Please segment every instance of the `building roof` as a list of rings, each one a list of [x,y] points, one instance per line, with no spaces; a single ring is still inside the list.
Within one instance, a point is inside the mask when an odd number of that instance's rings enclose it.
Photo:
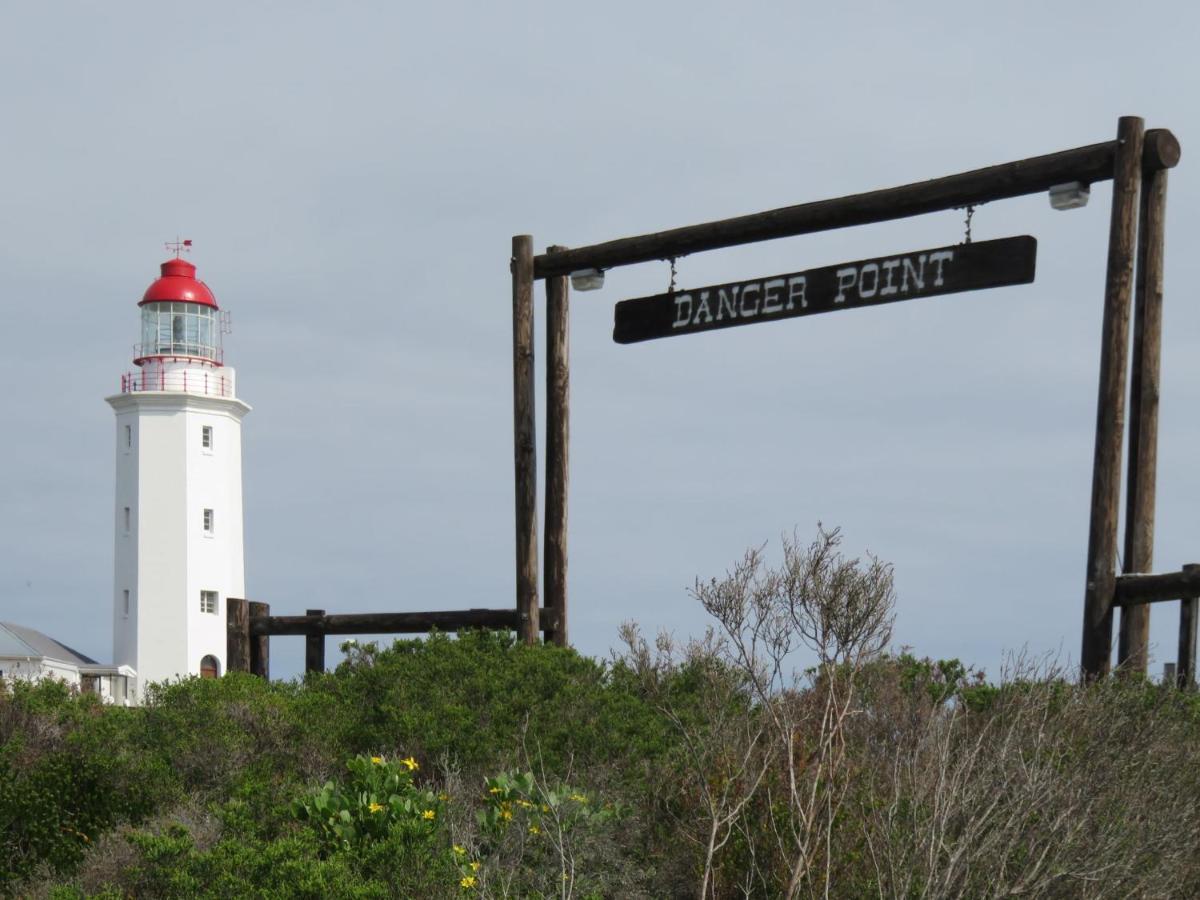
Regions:
[[[196,267],[188,261],[178,258],[172,258],[161,264],[161,277],[151,284],[138,306],[152,302],[175,301],[201,304],[217,309],[219,308],[214,295],[205,283],[195,278]]]
[[[41,657],[70,663],[76,665],[98,665],[97,661],[80,653],[36,630],[5,622],[0,622],[0,657]]]

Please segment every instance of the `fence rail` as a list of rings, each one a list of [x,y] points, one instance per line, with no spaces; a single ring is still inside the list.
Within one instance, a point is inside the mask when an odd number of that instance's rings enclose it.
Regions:
[[[432,630],[451,632],[475,628],[520,630],[521,614],[516,608],[453,610],[416,612],[344,614],[326,615],[324,610],[309,610],[302,616],[271,616],[269,604],[227,597],[227,647],[226,670],[247,672],[269,678],[269,637],[274,636],[304,636],[306,640],[306,671],[323,671],[325,667],[325,639],[327,635],[427,633]],[[558,610],[544,607],[539,618],[540,631],[553,632],[558,626]]]
[[[1121,607],[1125,610],[1146,604],[1172,600],[1180,600],[1180,619],[1177,658],[1173,676],[1179,688],[1192,688],[1195,684],[1197,664],[1198,624],[1200,624],[1200,564],[1187,564],[1180,571],[1157,574],[1129,574],[1117,576],[1114,587],[1112,605]]]
[[[1128,574],[1117,576],[1113,604],[1120,606],[1126,606],[1175,600],[1200,598],[1200,565],[1189,565],[1179,571],[1159,574]]]

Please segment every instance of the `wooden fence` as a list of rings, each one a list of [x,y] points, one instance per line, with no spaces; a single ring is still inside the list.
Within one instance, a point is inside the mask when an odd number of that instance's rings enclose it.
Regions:
[[[227,598],[227,644],[226,671],[248,672],[264,678],[269,678],[269,639],[273,636],[304,636],[306,640],[305,670],[321,672],[325,670],[325,639],[327,635],[388,634],[427,633],[432,630],[448,632],[479,628],[521,631],[521,616],[517,609],[474,609],[454,611],[342,614],[327,615],[322,609],[309,609],[303,616],[271,616],[269,604],[237,598]],[[556,610],[542,610],[539,619],[540,630],[550,633],[558,628]]]
[[[1180,571],[1160,574],[1127,574],[1117,576],[1111,605],[1122,609],[1123,615],[1129,610],[1162,601],[1179,600],[1181,604],[1177,662],[1175,666],[1176,684],[1182,688],[1193,688],[1196,683],[1197,629],[1200,607],[1200,564],[1187,564]],[[1144,664],[1132,667],[1144,669]]]

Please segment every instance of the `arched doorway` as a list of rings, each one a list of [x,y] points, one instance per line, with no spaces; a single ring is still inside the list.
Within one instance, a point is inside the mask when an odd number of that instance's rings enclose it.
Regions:
[[[200,676],[203,678],[217,678],[220,674],[220,662],[214,655],[207,655],[202,658],[200,665]]]

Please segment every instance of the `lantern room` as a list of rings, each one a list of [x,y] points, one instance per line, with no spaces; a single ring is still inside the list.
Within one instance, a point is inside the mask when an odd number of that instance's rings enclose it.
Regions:
[[[210,289],[195,277],[196,267],[185,259],[173,258],[161,264],[161,276],[148,288],[139,304],[141,311],[141,338],[135,361],[139,366],[150,360],[174,359],[205,362],[212,365],[220,365],[222,360],[221,335],[222,331],[219,307]]]

